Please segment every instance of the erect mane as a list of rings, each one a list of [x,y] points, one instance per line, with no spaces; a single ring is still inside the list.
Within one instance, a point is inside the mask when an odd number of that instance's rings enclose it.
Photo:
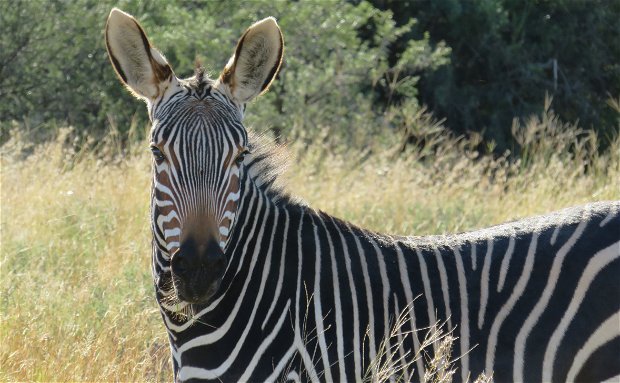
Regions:
[[[286,190],[282,180],[279,176],[287,170],[289,162],[289,156],[284,146],[274,142],[274,140],[262,134],[258,134],[248,131],[248,138],[250,154],[245,159],[248,174],[256,186],[275,202],[281,204],[287,204],[297,202]]]
[[[206,86],[213,83],[215,81],[210,77],[206,68],[202,66],[199,62],[196,62],[195,65],[193,76],[189,77],[184,80],[193,88],[198,90],[200,92]]]

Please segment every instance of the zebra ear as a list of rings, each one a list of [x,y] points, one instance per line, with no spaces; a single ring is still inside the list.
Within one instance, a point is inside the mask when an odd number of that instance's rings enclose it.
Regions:
[[[239,40],[234,54],[231,58],[220,76],[221,83],[226,84],[234,98],[241,103],[245,103],[267,90],[279,70],[282,61],[283,51],[283,38],[279,27],[274,17],[268,17],[250,26]]]
[[[152,46],[139,23],[130,15],[114,7],[109,15],[106,25],[105,35],[108,54],[117,75],[135,96],[152,101],[161,96],[173,77],[173,72],[163,55]]]

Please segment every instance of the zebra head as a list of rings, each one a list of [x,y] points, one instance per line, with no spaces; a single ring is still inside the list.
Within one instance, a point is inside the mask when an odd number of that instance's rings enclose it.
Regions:
[[[280,30],[274,18],[267,18],[250,26],[240,39],[233,54],[217,80],[212,80],[200,69],[189,79],[178,79],[164,56],[152,46],[140,24],[131,16],[117,9],[112,9],[106,27],[106,43],[110,59],[119,78],[134,95],[146,101],[152,126],[150,147],[153,154],[153,173],[151,213],[154,248],[153,271],[159,288],[168,289],[175,302],[206,304],[217,290],[227,267],[226,251],[233,227],[241,193],[244,156],[248,153],[247,133],[242,123],[246,103],[267,89],[278,71],[282,60],[283,42]]]

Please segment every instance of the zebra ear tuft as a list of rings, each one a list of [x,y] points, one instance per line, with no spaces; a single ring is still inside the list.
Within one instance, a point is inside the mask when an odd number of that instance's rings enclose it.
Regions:
[[[275,18],[268,17],[250,26],[239,40],[234,54],[230,59],[220,76],[220,82],[227,85],[233,97],[241,103],[245,103],[267,90],[280,68],[283,55],[283,37]]]
[[[113,8],[109,15],[106,25],[105,35],[108,54],[116,73],[120,79],[135,96],[152,101],[161,96],[173,77],[173,71],[163,55],[151,45],[144,31],[135,18],[117,8]]]

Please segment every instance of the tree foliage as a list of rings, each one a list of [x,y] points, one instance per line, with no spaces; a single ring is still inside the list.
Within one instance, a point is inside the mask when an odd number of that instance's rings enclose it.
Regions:
[[[81,131],[103,132],[111,122],[123,132],[146,121],[145,109],[120,87],[106,56],[103,32],[107,15],[114,5],[138,17],[155,45],[166,55],[179,77],[191,76],[197,60],[216,78],[244,29],[258,19],[272,15],[276,17],[285,35],[285,62],[272,91],[263,96],[258,107],[250,107],[247,124],[286,138],[345,142],[349,145],[364,145],[365,141],[387,139],[395,131],[413,135],[420,126],[439,127],[438,118],[447,118],[443,124],[459,134],[484,131],[484,140],[496,143],[499,150],[512,146],[511,120],[542,111],[546,94],[553,95],[555,112],[564,119],[604,131],[603,137],[618,134],[618,113],[606,105],[605,100],[620,96],[620,45],[614,42],[620,41],[619,4],[602,0],[595,3],[566,0],[540,1],[490,0],[471,2],[441,0],[430,2],[405,2],[382,0],[320,3],[288,1],[274,2],[265,0],[220,2],[180,0],[163,2],[131,0],[26,0],[10,2],[0,0],[0,126],[6,127],[9,121],[27,121],[30,126],[47,126],[52,121],[67,122]],[[437,118],[427,115],[425,104]]]
[[[143,25],[151,40],[167,57],[179,77],[192,75],[197,60],[206,67],[213,77],[217,77],[230,56],[240,35],[252,22],[270,15],[276,16],[284,32],[286,43],[285,63],[272,92],[267,94],[250,116],[249,124],[273,129],[278,135],[312,136],[327,134],[355,140],[360,130],[373,126],[381,114],[373,111],[373,90],[381,79],[402,68],[434,68],[444,61],[444,50],[431,49],[427,38],[412,40],[407,44],[408,53],[393,66],[387,62],[388,48],[398,37],[410,31],[412,25],[397,28],[390,11],[380,11],[368,4],[336,3],[334,7],[322,7],[303,2],[239,1],[225,2],[189,1],[157,2],[80,0],[73,2],[60,1],[0,3],[1,25],[0,74],[0,121],[28,119],[36,123],[53,119],[65,121],[81,129],[102,131],[110,119],[123,131],[136,115],[143,122],[146,112],[119,86],[106,56],[103,33],[106,17],[112,6],[117,6],[133,14]],[[397,88],[408,96],[415,96],[415,82]],[[372,26],[374,30],[371,40],[363,40],[361,31]]]
[[[553,96],[553,108],[564,120],[577,121],[583,127],[598,130],[601,136],[608,139],[618,132],[618,112],[608,106],[606,100],[619,97],[620,88],[620,2],[603,0],[494,0],[472,1],[442,0],[423,2],[401,2],[397,0],[371,0],[379,8],[393,10],[397,24],[404,25],[413,17],[419,21],[412,31],[391,47],[391,54],[396,55],[403,50],[407,40],[430,33],[431,42],[445,42],[451,49],[451,64],[432,72],[424,71],[419,85],[420,97],[438,116],[445,117],[447,125],[457,132],[483,131],[487,140],[494,140],[501,149],[511,146],[511,120],[516,117],[521,119],[543,111],[545,96]]]

